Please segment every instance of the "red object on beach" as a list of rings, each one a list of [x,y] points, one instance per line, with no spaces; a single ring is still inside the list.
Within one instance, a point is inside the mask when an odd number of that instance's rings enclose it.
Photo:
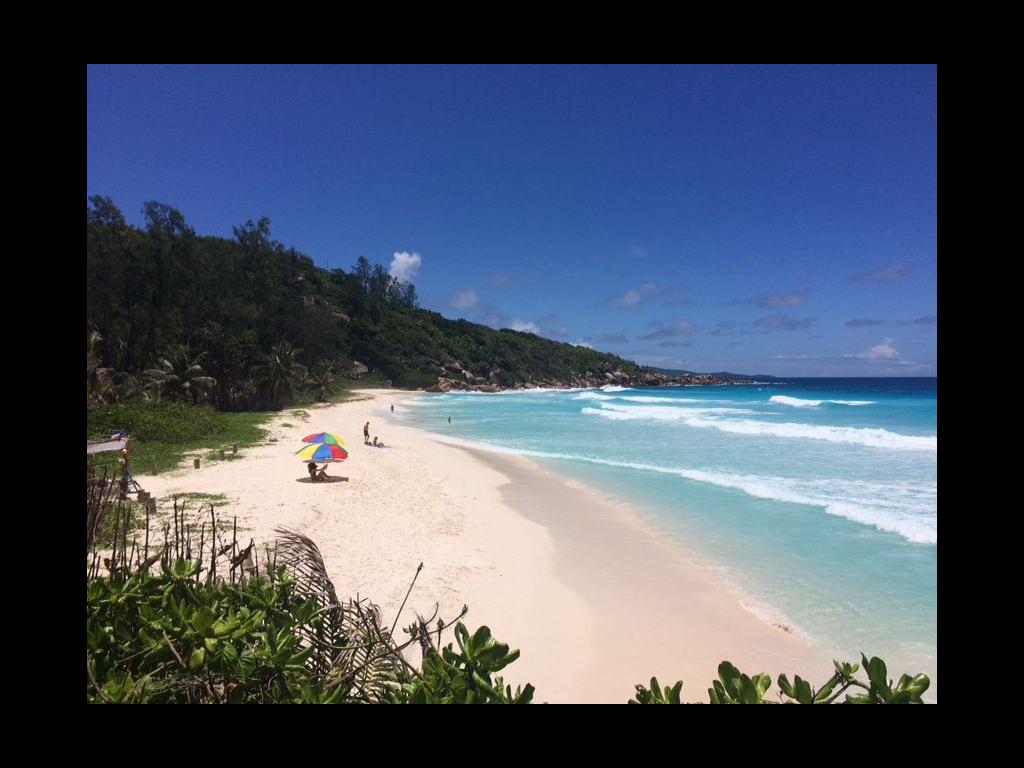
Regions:
[[[348,458],[348,454],[346,450],[340,446],[327,443],[316,443],[305,446],[295,453],[304,461],[323,462],[343,461]]]
[[[309,443],[325,443],[335,445],[344,446],[345,444],[344,440],[330,433],[322,432],[306,436],[302,440],[302,442]]]

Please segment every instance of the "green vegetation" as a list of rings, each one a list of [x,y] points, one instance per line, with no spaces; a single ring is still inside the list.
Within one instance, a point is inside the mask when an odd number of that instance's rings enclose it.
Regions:
[[[117,546],[105,563],[110,576],[100,576],[94,549],[87,596],[88,702],[105,703],[531,703],[536,692],[531,684],[513,687],[496,674],[519,658],[519,651],[497,641],[485,625],[471,634],[461,622],[467,607],[454,619],[454,642],[441,647],[441,636],[453,623],[419,617],[404,630],[410,639],[398,644],[377,607],[364,601],[340,602],[315,543],[298,533],[279,529],[280,536],[260,567],[253,543],[244,548],[232,538],[227,547],[209,540],[209,567],[205,566],[203,524],[197,553],[195,532],[176,505],[173,534],[149,557],[150,536],[144,550],[128,545],[130,515],[122,507],[113,517],[122,520]],[[836,674],[817,690],[804,680],[780,675],[777,682],[788,703],[834,703],[849,687],[861,690],[840,703],[917,704],[931,683],[926,675],[904,676],[894,686],[881,659],[861,657],[869,681],[857,680],[858,665],[835,663]],[[772,682],[767,674],[748,676],[724,661],[708,695],[712,704],[775,703],[764,700]],[[637,684],[633,704],[681,703],[682,681],[664,690],[653,677],[649,688]],[[422,665],[416,669],[401,653],[415,642],[421,648]],[[93,498],[90,517],[103,506],[98,496]],[[211,527],[223,530],[210,509]]]
[[[617,357],[507,329],[498,330],[418,309],[415,288],[390,276],[385,268],[360,257],[350,271],[317,269],[310,258],[271,239],[269,218],[235,228],[234,239],[201,236],[189,227],[180,211],[154,201],[144,204],[145,228],[130,227],[110,198],[91,197],[87,211],[87,312],[90,329],[87,350],[87,398],[94,403],[119,403],[137,398],[210,404],[227,411],[278,409],[290,403],[328,401],[340,389],[363,386],[431,387],[442,377],[481,385],[514,386],[530,383],[567,383],[616,371],[635,376],[641,369]]]
[[[492,682],[491,674],[499,671],[519,657],[519,651],[510,651],[508,645],[497,642],[492,636],[488,627],[482,626],[472,636],[461,622],[455,626],[455,636],[460,650],[455,651],[450,643],[439,652],[433,649],[428,650],[419,674],[389,690],[386,702],[391,703],[520,704],[531,703],[535,688],[528,683],[523,689],[518,686],[515,691],[498,676]],[[418,628],[414,625],[408,632],[415,636]]]
[[[420,671],[398,659],[399,648],[371,610],[356,612],[372,629],[356,631],[351,616],[344,621],[344,609],[338,605],[336,620],[347,629],[337,632],[315,598],[304,595],[283,568],[274,578],[250,579],[234,584],[197,583],[200,564],[179,560],[156,577],[146,572],[92,581],[89,586],[87,631],[90,703],[531,703],[535,690],[530,684],[514,689],[492,674],[511,664],[520,654],[494,639],[485,625],[471,635],[461,622],[454,625],[457,650],[450,644],[439,650],[428,644]],[[860,666],[836,663],[836,674],[816,692],[798,676],[791,687],[785,675],[779,675],[779,686],[789,703],[832,703],[850,686],[866,692],[845,697],[845,703],[899,704],[918,703],[930,684],[926,675],[903,676],[894,687],[880,658],[862,659],[870,680],[865,683],[853,677]],[[772,683],[767,675],[746,676],[724,661],[709,696],[711,704],[775,703],[763,699]],[[649,689],[638,684],[632,704],[680,703],[682,682],[663,690],[653,677]],[[331,666],[332,650],[363,643],[362,655]],[[407,629],[414,639],[428,635],[423,624]]]
[[[922,673],[914,677],[904,674],[896,685],[888,679],[885,662],[876,657],[869,659],[862,654],[863,669],[868,673],[868,681],[858,680],[855,676],[861,665],[833,661],[836,673],[817,690],[808,682],[795,675],[792,685],[784,673],[777,678],[781,696],[790,700],[782,703],[815,704],[832,704],[850,688],[858,688],[866,693],[846,694],[844,704],[921,704],[923,695],[930,686],[930,679]],[[771,686],[771,678],[766,673],[747,677],[726,660],[718,666],[719,677],[708,691],[710,704],[755,704],[778,703],[764,699]],[[641,685],[636,685],[636,697],[629,704],[679,704],[683,682],[679,681],[670,688],[662,689],[656,678],[651,678],[649,689]]]
[[[194,406],[183,403],[146,401],[136,400],[98,408],[90,408],[88,412],[88,434],[91,439],[102,439],[120,430],[132,436],[134,442],[131,460],[134,474],[149,474],[156,468],[159,473],[177,468],[189,453],[206,452],[204,461],[218,461],[220,448],[226,450],[225,459],[238,457],[231,454],[232,446],[236,444],[242,449],[262,442],[266,436],[266,430],[262,428],[274,415],[269,413],[221,413],[208,406]],[[96,465],[119,474],[119,455],[114,452],[97,456]]]

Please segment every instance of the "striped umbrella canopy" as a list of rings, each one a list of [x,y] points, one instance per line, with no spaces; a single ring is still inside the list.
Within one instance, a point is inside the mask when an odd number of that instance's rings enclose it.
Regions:
[[[306,462],[339,462],[348,459],[348,452],[340,446],[328,443],[313,443],[300,449],[296,452],[300,459]]]
[[[303,438],[301,442],[308,443],[325,443],[342,446],[345,445],[344,440],[330,433],[324,432],[309,435]]]

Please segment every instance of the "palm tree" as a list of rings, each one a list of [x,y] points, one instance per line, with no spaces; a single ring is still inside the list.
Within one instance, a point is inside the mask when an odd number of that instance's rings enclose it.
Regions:
[[[112,390],[117,400],[128,400],[138,395],[143,399],[148,399],[148,394],[144,388],[141,378],[137,375],[126,372],[117,372],[113,374],[114,385]]]
[[[87,340],[87,401],[102,400],[111,387],[111,379],[114,369],[102,367],[99,352],[99,346],[102,341],[102,337],[97,330],[93,330],[88,333]]]
[[[144,375],[148,380],[148,386],[157,390],[159,400],[161,394],[165,393],[191,399],[193,404],[198,403],[199,395],[215,386],[217,380],[206,375],[200,363],[205,353],[194,356],[187,344],[179,344],[171,347],[164,358],[158,358],[156,367],[144,371]]]
[[[333,364],[323,361],[318,364],[309,380],[309,384],[318,389],[318,401],[327,401],[327,396],[333,392],[335,382],[334,369]]]
[[[295,387],[307,379],[307,368],[298,362],[298,356],[302,350],[295,348],[287,341],[277,343],[269,355],[265,355],[263,363],[253,367],[252,372],[262,384],[273,408],[279,411],[284,395],[292,396]]]

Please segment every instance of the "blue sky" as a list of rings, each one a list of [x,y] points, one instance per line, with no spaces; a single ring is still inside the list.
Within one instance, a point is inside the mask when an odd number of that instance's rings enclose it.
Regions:
[[[142,202],[153,199],[179,208],[198,233],[231,237],[232,227],[267,215],[274,238],[307,254],[320,266],[350,268],[360,255],[412,277],[424,308],[498,327],[515,327],[662,367],[800,376],[934,375],[936,354],[936,72],[933,66],[760,67],[756,66],[89,66],[88,75],[87,193],[111,196],[132,224],[142,224]]]

